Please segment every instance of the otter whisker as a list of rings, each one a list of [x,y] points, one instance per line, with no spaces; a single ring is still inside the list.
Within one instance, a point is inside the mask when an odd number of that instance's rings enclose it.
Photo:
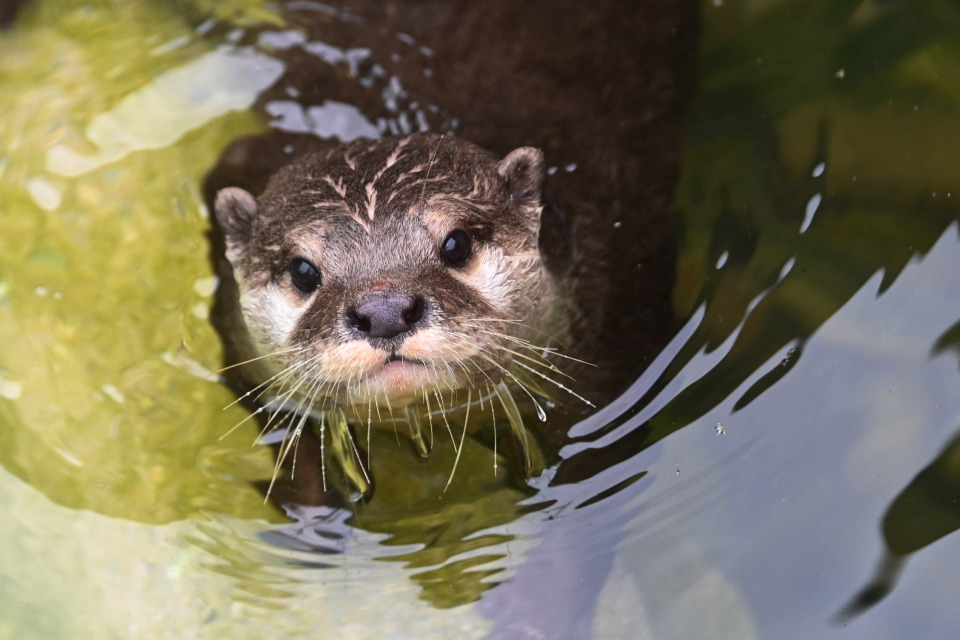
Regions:
[[[288,378],[293,377],[294,373],[310,362],[294,364],[288,367],[270,379],[265,385],[260,385],[263,387],[254,400],[259,401],[265,392],[278,386],[281,388],[287,383]],[[271,404],[275,404],[277,398],[282,399],[281,406],[285,404],[291,393],[281,391],[272,401],[267,402],[264,406],[268,408]],[[260,434],[266,433],[266,429]]]
[[[540,378],[549,382],[564,391],[577,398],[591,407],[596,407],[593,403],[581,396],[565,385],[522,362],[514,361],[515,365],[529,371]],[[545,413],[526,385],[511,372],[502,365],[486,354],[478,354],[500,370],[520,386],[533,400],[541,420],[546,420]],[[497,347],[529,361],[540,363],[528,356],[524,356],[502,346]],[[574,379],[550,364],[550,369],[554,370],[568,378]],[[519,343],[525,342],[520,339],[510,336],[501,336]],[[496,332],[491,331],[490,334],[501,335]],[[569,358],[581,362],[574,358]]]
[[[556,342],[562,346],[564,346],[562,341],[550,333],[534,325],[516,319],[504,318],[482,317],[480,318],[471,318],[469,322],[487,322],[499,324],[508,324],[517,326],[521,328],[530,330],[544,337],[549,341]]]
[[[538,417],[542,421],[546,421],[546,412],[526,385],[504,366],[499,364],[494,359],[481,353],[482,357],[499,369],[507,376],[511,378],[518,386],[522,390],[529,396],[536,409]],[[530,371],[536,371],[532,369]]]
[[[441,347],[441,354],[446,353],[450,353],[450,358],[445,362],[446,370],[452,375],[450,376],[455,377],[455,372],[453,368],[453,365],[460,367],[466,377],[470,378],[470,372],[463,361],[458,358],[456,353],[452,348],[446,347]],[[460,338],[467,340],[469,336],[456,332],[451,332],[451,336]],[[471,340],[470,345],[474,346],[475,343]]]
[[[288,373],[291,368],[299,366],[299,364],[295,364],[287,367],[267,379],[243,394],[224,407],[224,411],[241,402],[254,393],[261,392],[253,400],[258,400],[264,389],[268,388],[279,378]],[[293,349],[275,352],[269,355],[275,355],[279,353],[286,353],[292,351]],[[302,350],[298,348],[297,351]]]
[[[535,354],[532,356],[510,348],[500,344],[492,344],[491,348],[503,351],[519,358],[546,368],[568,378],[573,379],[570,375],[565,373],[553,364],[545,360],[543,356],[538,353],[539,349],[527,343],[521,343],[521,347],[534,350]],[[484,330],[484,334],[500,337],[507,337],[497,332]],[[469,337],[461,333],[453,333],[454,336],[465,338]]]
[[[218,441],[222,441],[247,422],[253,419],[258,415],[268,410],[267,406],[260,406],[237,423],[226,432],[221,435],[218,439]]]
[[[513,319],[507,318],[496,318],[488,317],[486,318],[473,318],[469,320],[472,327],[479,329],[482,323],[489,323],[495,325],[511,325],[523,329],[531,331],[547,343],[557,343],[561,347],[565,347],[563,341],[550,333],[528,323]],[[531,342],[530,340],[519,335],[505,333],[484,327],[484,331],[489,331],[496,335],[530,345],[536,348],[536,344]]]
[[[291,480],[295,475],[296,459],[299,442],[304,428],[310,415],[305,406],[315,404],[317,396],[328,383],[312,375],[316,369],[315,362],[311,359],[296,367],[292,367],[287,369],[304,369],[309,365],[313,365],[301,375],[296,384],[279,396],[281,403],[281,407],[285,405],[290,396],[298,391],[303,385],[304,381],[310,381],[306,390],[301,396],[296,406],[288,413],[278,409],[270,417],[262,432],[260,437],[273,426],[278,429],[286,422],[285,433],[266,495],[268,499],[276,480],[279,476],[280,469],[292,450],[294,455],[291,470]],[[298,415],[300,419],[296,422]]]
[[[438,370],[437,361],[433,359],[430,363],[432,369],[434,373],[435,379],[440,377]],[[448,380],[445,385],[450,393],[455,392],[455,387],[452,381]],[[449,363],[446,363],[446,368],[447,372],[451,373],[452,378],[452,370],[450,367]]]
[[[389,400],[389,396],[385,393],[385,400],[387,404],[388,412],[390,415],[391,419],[395,424],[395,417],[394,415],[392,406]]]
[[[372,419],[372,405],[373,399],[368,397],[367,433],[366,443],[367,441],[367,467],[371,467],[371,441]]]
[[[438,391],[435,390],[434,393],[438,403],[440,407],[440,413],[446,427],[452,443],[458,456],[460,452],[458,448],[448,420],[447,421],[446,412],[443,406],[442,401]]]
[[[430,452],[430,445],[427,444],[424,439],[422,422],[418,411],[413,406],[408,406],[404,408],[411,441],[416,447],[418,454],[425,457]]]
[[[270,353],[250,358],[241,362],[238,362],[221,368],[215,371],[215,373],[220,374],[232,369],[246,365],[261,360],[279,355],[303,350],[303,346],[292,346],[285,349],[281,349]]]
[[[267,406],[274,403],[279,402],[279,406],[270,417],[260,434],[261,438],[269,429],[275,417],[286,404],[289,399],[308,381],[312,379],[311,376],[301,375],[291,387],[274,398]],[[296,371],[306,368],[313,361],[309,360],[308,361],[286,368],[285,373]]]
[[[321,453],[320,458],[321,468],[322,486],[325,493],[327,490],[327,486],[325,468],[325,437],[326,411],[321,411],[320,436],[319,435],[320,442],[320,447]]]
[[[432,417],[432,411],[430,405],[429,399],[429,395],[425,388],[423,391],[423,397],[426,408],[426,412],[430,429],[430,434],[431,448],[434,444],[434,431]]]
[[[283,440],[278,455],[270,485],[267,492],[268,498],[284,461],[293,449],[293,458],[290,476],[292,480],[295,476],[296,456],[302,431],[309,417],[309,412],[303,410],[308,399],[312,402],[318,389],[323,388],[324,381],[305,375],[300,380],[310,380],[309,386],[293,410],[281,419],[287,423]],[[290,392],[294,391],[301,385],[297,384]],[[277,411],[274,415],[279,415],[281,411]],[[299,415],[299,421],[294,420]]]
[[[345,436],[348,442],[350,443],[352,451],[356,460],[360,459],[359,450],[357,447],[352,434],[349,430],[345,414],[341,410],[340,415],[340,419],[338,427]],[[367,484],[369,485],[370,479],[365,468],[360,464],[359,468]]]
[[[293,440],[285,437],[280,449],[280,451],[276,458],[274,467],[265,497],[264,501],[266,502],[271,494],[274,484],[279,476],[279,472],[284,460],[292,445]],[[287,432],[289,434],[289,426]]]
[[[486,388],[487,392],[486,396],[489,400],[491,420],[493,428],[493,467],[494,475],[496,478],[498,471],[498,448],[497,427],[494,403],[492,399],[496,391],[496,384],[492,379],[487,372],[474,363],[474,365],[479,373],[486,377],[488,381]],[[481,395],[480,402],[481,410],[483,410],[483,404],[484,396]],[[525,446],[525,441],[521,441],[521,447]],[[465,419],[464,430],[468,427]],[[467,408],[469,416],[469,399]]]
[[[573,377],[560,369],[555,365],[545,360],[541,357],[534,357],[503,346],[497,345],[496,348],[511,354],[517,358],[542,366],[563,376],[571,380],[575,380]]]
[[[566,354],[561,351],[556,347],[542,346],[537,345],[529,341],[519,337],[492,330],[487,330],[488,333],[521,346],[535,352],[546,352],[550,355],[559,357],[581,364],[589,366],[596,366],[595,364]]]
[[[528,441],[528,434],[512,394],[508,386],[502,381],[495,386],[497,397],[507,415],[507,420],[515,436],[520,443],[524,456],[525,470],[528,476],[539,475],[543,470],[545,465],[539,450],[531,447]]]
[[[293,454],[290,478],[294,480],[298,446],[303,429],[310,415],[305,413],[300,416],[300,419],[291,433],[290,429],[293,425],[293,420],[291,419],[286,432],[288,434],[285,438],[278,454],[271,482],[268,488],[266,498],[269,498],[274,482],[278,476],[284,462],[293,448]],[[289,414],[292,416],[296,414]]]
[[[525,369],[556,386],[560,389],[580,400],[589,406],[595,408],[593,403],[566,386],[539,371],[520,362],[516,362],[515,364],[520,367]]]
[[[459,446],[455,446],[456,454],[453,466],[447,481],[442,492],[445,493],[451,483],[458,465],[464,446],[466,433],[469,423],[469,418],[472,395],[472,389],[468,388],[468,397],[466,407],[466,411]]]
[[[489,384],[487,387],[487,395],[490,400],[490,411],[493,428],[493,466],[494,476],[497,477],[498,467],[498,453],[497,449],[498,445],[497,434],[497,427],[494,404],[492,399],[493,397],[493,392]]]

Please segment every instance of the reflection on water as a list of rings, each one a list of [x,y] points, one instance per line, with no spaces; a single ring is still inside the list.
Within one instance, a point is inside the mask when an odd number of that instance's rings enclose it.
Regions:
[[[52,173],[68,177],[75,177],[114,162],[135,151],[164,148],[178,141],[187,133],[224,114],[250,107],[258,94],[275,82],[284,69],[282,63],[249,48],[222,46],[177,69],[158,74],[147,86],[126,96],[110,110],[94,117],[84,131],[86,140],[99,149],[93,156],[82,155],[67,145],[53,145],[46,154],[46,167]],[[197,78],[218,77],[217,85],[198,84]]]
[[[454,454],[442,439],[424,464],[387,433],[373,436],[377,476],[404,480],[378,486],[376,500],[348,509],[264,502],[256,487],[270,477],[273,461],[251,424],[221,439],[245,414],[212,375],[222,359],[207,313],[215,286],[207,259],[203,181],[230,142],[273,126],[278,153],[298,154],[318,136],[344,139],[425,129],[465,131],[482,143],[522,138],[532,125],[551,139],[579,141],[596,130],[564,132],[545,117],[496,112],[497,86],[483,86],[490,117],[470,122],[459,74],[419,38],[371,21],[369,6],[294,2],[309,28],[292,26],[256,3],[106,4],[57,1],[28,3],[13,28],[0,34],[0,78],[11,90],[0,96],[0,444],[3,562],[0,584],[0,635],[20,638],[192,636],[481,637],[535,627],[561,637],[687,638],[945,637],[960,625],[955,605],[957,548],[957,323],[960,316],[957,162],[960,10],[948,1],[703,2],[698,84],[687,118],[676,198],[680,249],[673,298],[680,331],[623,396],[574,425],[550,469],[525,483],[516,473],[493,478],[490,442],[471,441],[450,492],[442,493]],[[562,154],[577,145],[555,144],[553,173],[586,190],[595,159]],[[383,16],[424,8],[388,1]],[[323,69],[313,76],[277,78],[296,69]],[[453,34],[469,49],[470,32]],[[562,87],[542,89],[562,101]],[[506,448],[498,467],[512,468]]]

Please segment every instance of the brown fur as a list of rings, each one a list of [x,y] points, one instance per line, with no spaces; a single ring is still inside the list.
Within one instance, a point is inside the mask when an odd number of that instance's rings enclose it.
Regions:
[[[358,142],[307,156],[278,171],[257,200],[243,190],[231,187],[218,193],[215,210],[226,241],[226,252],[239,286],[241,307],[254,349],[244,360],[275,353],[266,362],[272,376],[289,370],[293,379],[277,386],[281,389],[302,386],[290,398],[304,402],[300,407],[318,409],[374,401],[400,407],[425,396],[496,384],[504,377],[518,351],[530,360],[564,336],[566,325],[553,277],[540,262],[538,247],[544,165],[539,150],[518,149],[501,160],[462,139],[419,133],[410,137]],[[422,317],[411,329],[393,337],[374,337],[358,331],[349,321],[352,308],[386,294],[418,297],[425,302]],[[450,265],[440,250],[449,233],[462,229],[472,240],[472,253],[466,264]],[[318,268],[322,284],[308,294],[297,290],[288,267],[298,257]],[[395,377],[381,380],[397,357],[407,363],[409,384]]]
[[[581,3],[548,0],[472,2],[468,0],[386,0],[381,3],[337,0],[331,5],[351,16],[349,21],[291,3],[285,17],[310,40],[346,49],[367,47],[370,57],[356,66],[327,65],[297,46],[270,52],[286,64],[285,76],[261,95],[256,107],[266,115],[272,102],[292,99],[305,108],[334,100],[355,106],[369,121],[397,123],[399,116],[420,109],[431,131],[452,131],[501,157],[520,144],[543,150],[546,166],[555,167],[544,179],[538,246],[540,264],[562,294],[541,304],[559,313],[565,353],[597,365],[564,367],[577,381],[569,386],[600,407],[630,385],[671,334],[674,325],[670,305],[675,253],[670,206],[678,166],[680,113],[692,80],[696,34],[696,3],[659,0],[628,3],[617,0],[595,0],[586,11]],[[210,203],[218,189],[238,185],[257,195],[281,168],[312,152],[326,153],[341,145],[335,140],[272,129],[264,135],[241,139],[229,147],[207,180],[206,191]],[[222,280],[212,317],[223,340],[228,364],[239,362],[256,352],[238,312],[239,296],[220,233],[212,233],[212,254]],[[561,405],[550,415],[548,436],[558,445],[565,441],[566,426],[590,410],[588,405],[561,391]],[[242,396],[272,370],[261,362],[225,372],[230,384]],[[399,78],[404,91],[391,107],[382,98],[389,77]],[[367,194],[353,190],[359,209],[342,213],[362,222]],[[441,225],[448,212],[424,211],[423,225]],[[321,325],[320,309],[301,324],[304,330]],[[271,279],[284,260],[276,258],[273,269],[260,269],[261,277]],[[240,44],[254,44],[260,32],[254,30]],[[379,64],[386,75],[374,76],[371,70]],[[333,181],[332,189],[348,189],[346,184]],[[349,356],[367,362],[368,353]],[[251,395],[242,400],[252,409]]]
[[[337,0],[329,5],[353,17],[348,21],[306,9],[286,9],[285,16],[312,40],[347,49],[362,45],[371,55],[355,69],[327,67],[298,47],[272,52],[287,65],[286,75],[257,101],[261,110],[273,101],[290,101],[289,88],[296,88],[297,104],[320,105],[331,99],[356,106],[370,121],[397,119],[397,111],[387,107],[381,96],[388,76],[399,78],[404,91],[398,109],[410,114],[419,104],[432,131],[449,131],[499,155],[523,144],[543,150],[547,165],[561,169],[546,177],[540,239],[541,261],[567,288],[578,312],[570,316],[573,338],[567,352],[599,366],[576,373],[580,390],[599,406],[629,385],[669,336],[674,326],[670,306],[675,251],[670,209],[678,164],[680,111],[692,84],[696,35],[696,3],[656,0],[630,3],[619,0],[596,0],[586,7],[579,3],[548,0],[472,2],[468,0],[387,0],[375,4],[358,0]],[[300,155],[337,146],[336,142],[272,129],[268,135],[240,140],[228,150],[208,181],[208,193],[235,184],[260,194],[269,176]],[[356,81],[369,75],[374,62],[386,71],[371,87]],[[566,407],[579,414],[587,405],[572,402]],[[407,34],[414,47],[394,34]]]

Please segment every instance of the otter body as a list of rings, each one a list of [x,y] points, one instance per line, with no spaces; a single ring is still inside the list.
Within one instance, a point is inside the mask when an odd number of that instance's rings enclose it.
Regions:
[[[255,109],[271,126],[261,134],[239,139],[225,150],[204,187],[219,224],[212,236],[212,255],[221,283],[211,317],[224,343],[227,382],[267,430],[280,426],[300,436],[298,472],[334,457],[353,471],[354,487],[369,488],[359,428],[383,426],[409,434],[422,456],[432,447],[431,426],[481,428],[490,448],[506,424],[515,437],[496,441],[519,452],[527,476],[555,460],[571,425],[628,388],[675,329],[670,300],[676,255],[670,208],[677,167],[680,106],[687,91],[695,32],[695,4],[652,0],[634,5],[602,0],[587,13],[549,3],[391,2],[380,4],[338,2],[336,15],[312,10],[301,3],[280,3],[294,31],[251,30],[237,43],[258,48],[285,63],[285,75],[259,96]],[[329,137],[297,129],[291,113],[324,114],[333,102],[352,105],[380,135],[413,134],[352,141],[357,131],[348,127]],[[362,57],[348,64],[313,54],[333,50]],[[298,489],[289,502],[327,502],[313,491]]]
[[[492,637],[589,637],[590,612],[613,547],[579,535],[573,515],[594,517],[616,491],[604,484],[588,501],[564,487],[591,481],[624,461],[642,444],[639,436],[607,442],[611,429],[576,435],[579,455],[562,461],[572,424],[624,392],[668,341],[676,326],[671,307],[676,245],[671,210],[679,163],[681,112],[694,78],[697,2],[596,0],[588,6],[545,0],[387,0],[378,3],[336,0],[329,3],[277,2],[287,26],[264,25],[235,40],[284,63],[284,76],[258,96],[254,109],[266,125],[261,133],[233,141],[205,181],[205,198],[220,222],[211,236],[211,255],[221,282],[211,317],[224,344],[226,381],[265,430],[272,430],[278,463],[275,485],[259,487],[293,519],[293,542],[327,552],[324,509],[361,494],[369,499],[353,510],[349,524],[405,545],[401,555],[426,600],[447,607],[474,601],[497,583],[481,604],[495,621]],[[481,557],[520,561],[505,525],[552,505],[549,543],[502,582]],[[362,135],[384,137],[357,141],[353,118],[331,134],[336,117],[315,126],[338,103],[363,117]],[[379,425],[410,435],[390,451],[393,434],[375,431]],[[525,481],[552,464],[548,480]],[[573,494],[585,509],[564,509]],[[409,456],[407,441],[424,457]]]

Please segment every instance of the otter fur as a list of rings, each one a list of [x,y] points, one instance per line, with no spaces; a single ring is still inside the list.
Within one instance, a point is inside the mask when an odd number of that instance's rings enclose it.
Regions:
[[[485,401],[500,403],[516,434],[526,442],[526,429],[513,396],[518,389],[545,419],[546,385],[573,395],[556,363],[558,346],[569,340],[573,309],[561,275],[551,271],[540,255],[544,158],[539,149],[520,147],[501,158],[457,137],[417,133],[406,137],[359,141],[304,156],[275,173],[258,199],[238,186],[219,190],[214,207],[236,285],[241,319],[231,330],[239,349],[233,354],[244,382],[273,412],[286,412],[288,431],[299,415],[332,416],[337,433],[345,433],[348,418],[403,409],[404,420],[377,421],[408,432],[424,454],[428,448],[419,425],[441,411]],[[370,485],[362,469],[347,470],[364,492]],[[350,468],[357,462],[343,446],[337,457]],[[291,435],[295,441],[306,422],[300,422]]]
[[[291,396],[310,408],[379,403],[401,408],[429,396],[493,384],[512,377],[511,366],[516,357],[541,365],[540,352],[568,333],[556,281],[540,259],[538,247],[544,167],[542,154],[534,148],[518,148],[501,160],[463,140],[419,133],[408,137],[356,142],[325,153],[309,155],[277,172],[259,199],[237,187],[220,190],[214,206],[240,292],[241,309],[253,348],[250,357],[268,356],[257,363],[295,392]]]
[[[696,30],[695,4],[659,0],[631,5],[602,0],[585,13],[552,3],[390,2],[374,5],[349,1],[336,4],[349,21],[283,2],[284,16],[312,41],[352,51],[359,41],[371,49],[359,67],[326,67],[294,38],[251,30],[240,43],[263,48],[286,64],[285,76],[259,97],[254,109],[275,125],[262,134],[239,139],[225,150],[204,188],[217,220],[210,251],[221,282],[211,317],[224,344],[227,382],[263,425],[317,436],[309,446],[327,451],[303,460],[335,458],[362,471],[356,438],[330,438],[372,423],[407,432],[422,455],[431,447],[419,422],[456,416],[456,410],[483,404],[487,423],[508,424],[521,443],[529,426],[552,456],[566,443],[568,426],[624,391],[666,342],[675,328],[670,303],[676,252],[670,209],[678,164],[680,108],[689,90]],[[293,97],[306,113],[337,100],[354,106],[387,135],[418,109],[415,130],[445,132],[347,142],[286,129],[276,115]],[[397,79],[402,84],[401,103],[385,102]],[[536,473],[537,462],[524,458],[527,474]]]

